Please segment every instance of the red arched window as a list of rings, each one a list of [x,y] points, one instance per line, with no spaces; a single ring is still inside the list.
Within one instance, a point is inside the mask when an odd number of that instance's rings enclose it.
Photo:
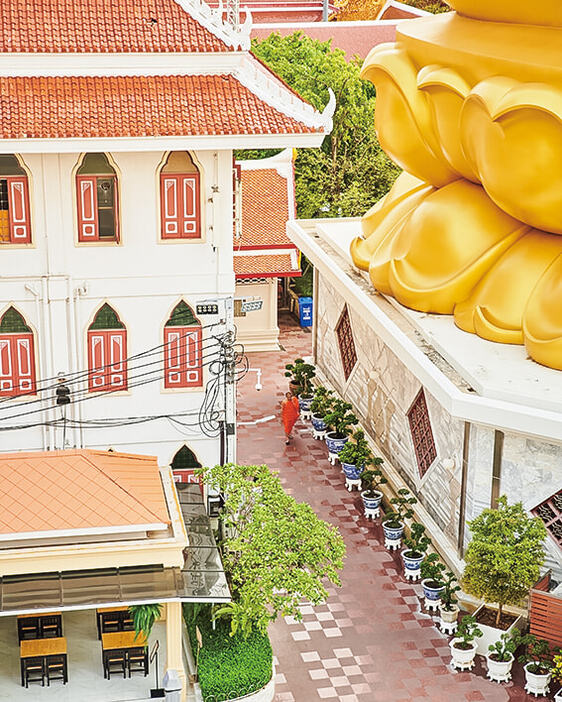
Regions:
[[[35,394],[36,388],[34,341],[32,330],[26,324],[23,317],[11,306],[4,314],[0,320],[0,396],[7,397],[13,397],[30,394]]]
[[[200,323],[195,317],[191,309],[185,302],[181,301],[174,309],[164,328],[164,382],[165,388],[177,388],[200,387],[203,383],[202,356],[202,331]]]
[[[31,234],[28,177],[26,173],[14,155],[0,155],[0,244],[26,244],[31,243]]]
[[[180,152],[171,152],[160,174],[161,224],[161,239],[194,239],[201,238],[200,195],[200,174],[190,155],[186,151]]]
[[[106,303],[100,308],[88,330],[88,388],[90,392],[121,390],[127,390],[127,330],[113,309]]]
[[[110,241],[119,242],[117,174],[104,153],[90,153],[85,155],[76,177],[78,220],[78,241],[83,242]]]

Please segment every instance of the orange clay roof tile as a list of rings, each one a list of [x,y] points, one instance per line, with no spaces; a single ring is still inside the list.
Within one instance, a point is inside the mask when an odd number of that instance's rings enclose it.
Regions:
[[[192,17],[174,0],[9,0],[2,3],[0,15],[0,52],[57,53],[126,52],[217,52],[230,50],[226,44]]]
[[[90,528],[94,529],[170,522],[156,458],[88,450],[0,454],[0,534],[5,534]]]
[[[0,84],[0,139],[42,138],[81,138],[261,134],[280,133],[298,134],[318,131],[286,115],[264,102],[231,75],[189,76],[70,77],[4,77]]]
[[[291,258],[290,254],[264,255],[256,255],[234,256],[234,268],[237,279],[268,276],[277,276],[281,277],[288,276],[300,275],[300,270],[292,266]]]

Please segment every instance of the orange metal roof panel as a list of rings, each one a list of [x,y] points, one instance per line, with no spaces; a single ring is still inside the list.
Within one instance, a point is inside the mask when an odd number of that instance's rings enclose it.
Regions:
[[[10,0],[2,3],[0,15],[0,52],[60,53],[117,52],[213,52],[230,50],[226,44],[193,18],[174,0]]]
[[[0,534],[115,527],[170,522],[156,458],[87,450],[0,454]]]
[[[316,130],[282,113],[264,102],[231,75],[189,76],[67,77],[4,77],[0,83],[0,139],[45,138],[91,138],[258,134],[289,134],[312,133]]]

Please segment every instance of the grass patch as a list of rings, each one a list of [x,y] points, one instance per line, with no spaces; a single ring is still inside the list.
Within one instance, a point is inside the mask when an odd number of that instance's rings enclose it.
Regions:
[[[272,674],[272,650],[268,635],[255,630],[246,640],[240,634],[230,637],[230,625],[228,621],[216,621],[216,630],[213,632],[211,622],[204,611],[197,619],[197,625],[201,633],[203,645],[199,653],[198,664],[198,679],[205,702],[221,702],[258,691],[270,681]],[[184,613],[194,657],[197,651],[197,641],[193,619],[189,615],[189,609],[184,606]]]

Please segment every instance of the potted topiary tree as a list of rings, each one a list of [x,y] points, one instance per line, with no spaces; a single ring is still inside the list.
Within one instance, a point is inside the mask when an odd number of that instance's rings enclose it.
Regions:
[[[463,589],[468,593],[483,599],[484,603],[475,613],[476,620],[484,633],[478,644],[478,654],[486,655],[489,645],[498,640],[502,631],[509,631],[520,624],[522,618],[504,612],[505,605],[518,605],[537,580],[545,555],[543,543],[547,535],[543,521],[529,515],[520,503],[508,505],[506,496],[498,498],[498,509],[486,509],[468,524],[473,535],[465,555],[465,568],[462,580]],[[485,603],[498,603],[497,610],[491,608]]]
[[[346,477],[346,485],[351,492],[352,485],[349,481],[359,481],[366,464],[371,462],[374,457],[362,430],[357,430],[353,435],[351,440],[346,443],[339,454],[339,459],[341,463],[343,471]]]
[[[455,596],[461,589],[457,582],[456,576],[449,570],[443,577],[443,589],[440,594],[440,602],[439,606],[440,616],[440,629],[449,633],[453,633],[456,629],[456,624],[459,612],[458,601]]]
[[[508,682],[511,677],[511,670],[514,659],[514,654],[516,650],[521,642],[521,637],[518,629],[514,629],[509,632],[505,632],[501,634],[499,640],[494,643],[489,645],[489,650],[486,656],[488,672],[487,677],[496,682]]]
[[[334,463],[340,452],[347,441],[351,432],[351,427],[358,424],[358,419],[352,411],[352,405],[340,399],[335,399],[330,412],[323,418],[329,430],[326,436],[326,442],[330,456],[329,457],[330,462]]]
[[[464,670],[473,668],[477,647],[475,639],[481,637],[482,633],[475,620],[474,616],[469,615],[465,615],[459,624],[456,637],[449,644],[451,650],[453,667]]]
[[[394,508],[383,517],[383,529],[385,537],[385,547],[392,549],[400,549],[401,541],[405,526],[405,520],[413,517],[414,513],[412,506],[417,503],[417,499],[411,495],[408,489],[402,488],[397,491],[397,496],[390,501]]]
[[[441,600],[441,594],[443,593],[445,585],[445,574],[446,566],[440,561],[438,553],[430,553],[423,561],[420,568],[422,580],[421,583],[425,599],[425,603],[426,609],[438,610]]]
[[[310,407],[313,397],[312,386],[312,380],[316,374],[315,365],[307,363],[301,358],[296,358],[293,364],[286,364],[286,369],[285,376],[291,378],[289,385],[290,389],[293,393],[298,395],[300,408],[302,413],[309,413]]]
[[[420,567],[422,562],[431,543],[431,541],[427,535],[425,526],[417,522],[412,522],[410,529],[410,535],[404,538],[404,542],[406,547],[401,553],[404,564],[404,574],[407,579],[417,580],[420,576]]]
[[[361,473],[362,489],[361,495],[364,506],[364,515],[368,518],[378,518],[380,504],[382,500],[383,493],[378,490],[379,486],[387,483],[387,480],[378,466],[382,465],[383,459],[379,457],[372,458],[371,465],[376,467],[365,470]]]
[[[324,439],[327,427],[324,418],[331,410],[334,400],[334,393],[323,386],[318,386],[316,390],[310,406],[310,410],[312,414],[312,422],[314,439]]]
[[[551,674],[552,680],[558,682],[561,686],[554,698],[555,702],[562,702],[562,648],[559,648],[559,652],[555,655],[553,661],[554,665],[551,670]]]
[[[551,648],[549,642],[543,639],[537,639],[537,637],[531,634],[527,634],[520,640],[525,646],[525,652],[518,657],[519,662],[524,664],[526,680],[525,690],[530,694],[536,695],[544,695],[548,694],[556,650]]]

